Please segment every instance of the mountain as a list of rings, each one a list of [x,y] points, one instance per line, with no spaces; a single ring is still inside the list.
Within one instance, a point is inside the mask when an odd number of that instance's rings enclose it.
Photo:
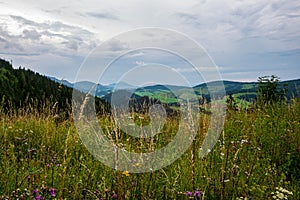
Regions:
[[[93,95],[93,96],[102,97],[106,95],[107,94],[112,92],[112,88],[100,84],[96,84],[92,82],[86,81],[82,81],[75,83],[73,88],[74,88],[85,93],[89,93]]]
[[[188,98],[194,98],[196,94],[196,96],[205,98],[208,101],[210,101],[210,96],[209,91],[207,87],[208,83],[203,83],[190,88],[184,86],[168,85],[163,85],[159,84],[141,87],[137,87],[124,82],[123,82],[106,85],[97,84],[96,90],[92,92],[96,96],[101,98],[109,102],[110,100],[111,93],[117,90],[126,90],[134,94],[135,98],[144,97],[149,97],[153,99],[156,99],[163,103],[176,105],[179,101],[177,97]],[[217,91],[221,91],[220,82],[224,85],[226,95],[233,94],[235,98],[249,102],[253,102],[256,97],[257,93],[258,82],[243,82],[229,81],[225,80],[223,81],[219,81],[209,82],[210,89]],[[292,80],[280,82],[278,86],[287,88],[287,98],[290,99],[294,97],[298,97],[300,94],[300,79],[295,79],[297,80]],[[95,86],[95,84],[87,81],[76,83],[77,89],[83,92],[89,92],[91,88]],[[66,85],[70,86],[73,84],[63,81],[55,80],[60,82]],[[194,94],[190,94],[193,89]],[[193,101],[192,99],[189,100]]]
[[[137,88],[138,87],[129,84],[125,82],[121,82],[117,83],[113,83],[106,86],[110,88],[113,90],[117,89],[121,90],[126,89],[128,90]]]
[[[66,80],[62,79],[61,80],[54,77],[48,76],[49,79],[57,83],[62,84],[68,87],[73,88],[74,84]]]

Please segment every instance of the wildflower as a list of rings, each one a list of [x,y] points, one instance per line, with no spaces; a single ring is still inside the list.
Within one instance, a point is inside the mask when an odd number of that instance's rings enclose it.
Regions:
[[[51,188],[49,189],[49,193],[53,198],[56,194],[55,193],[55,188]]]
[[[141,163],[137,163],[133,166],[140,167],[141,167]]]
[[[44,200],[44,197],[43,197],[39,195],[35,197],[35,200]]]
[[[99,194],[100,193],[98,189],[96,189],[94,193],[95,194]]]
[[[248,143],[248,140],[244,139],[241,140],[241,145],[245,144],[243,143]]]
[[[61,164],[57,164],[58,167],[61,167],[63,165]]]
[[[293,193],[281,187],[280,186],[279,191],[280,191],[284,193],[286,193],[290,195],[293,195]]]
[[[126,176],[130,176],[129,172],[128,171],[125,171],[121,173]]]
[[[275,199],[288,199],[288,195],[293,195],[293,193],[281,187],[280,188],[276,187],[275,189],[277,190],[275,192],[271,192],[272,198]]]
[[[39,190],[38,189],[34,189],[36,190],[33,190],[32,195],[36,196],[34,195],[38,194]]]
[[[194,194],[195,197],[200,197],[201,195],[201,191],[195,191]]]
[[[114,193],[112,196],[113,199],[117,199],[117,194]]]
[[[188,191],[186,192],[186,196],[190,197],[191,195],[192,197],[192,192]]]

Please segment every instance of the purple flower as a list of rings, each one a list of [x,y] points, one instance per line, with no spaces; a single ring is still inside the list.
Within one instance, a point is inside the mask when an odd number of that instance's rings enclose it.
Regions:
[[[63,165],[61,164],[57,164],[58,167],[61,167]]]
[[[190,197],[191,195],[192,197],[192,192],[188,191],[186,192],[186,196]]]
[[[34,189],[32,193],[35,197],[36,193],[37,195],[39,191],[38,189],[35,189],[35,191]]]
[[[56,194],[55,193],[55,188],[51,188],[49,189],[49,193],[53,198]]]
[[[194,194],[195,197],[200,197],[202,193],[201,191],[195,191]]]
[[[35,200],[44,200],[44,197],[43,197],[39,195],[35,197]]]
[[[113,194],[112,197],[113,199],[117,199],[117,194]]]

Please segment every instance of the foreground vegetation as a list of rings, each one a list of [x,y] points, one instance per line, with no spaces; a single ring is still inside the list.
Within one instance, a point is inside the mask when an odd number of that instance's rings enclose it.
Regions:
[[[42,112],[28,105],[27,110],[20,109],[6,113],[0,111],[1,118],[0,141],[0,199],[187,199],[191,198],[202,199],[300,199],[300,103],[296,99],[287,104],[283,103],[270,105],[263,108],[247,111],[228,111],[223,132],[214,148],[208,156],[202,159],[198,158],[199,148],[209,124],[209,114],[201,114],[198,134],[190,148],[173,164],[161,170],[142,174],[132,174],[128,172],[116,171],[105,166],[91,156],[79,139],[71,119],[59,121],[51,114],[51,106],[46,106]],[[125,144],[127,136],[123,134],[114,127],[112,119],[107,115],[101,116],[102,126],[113,136],[119,136]],[[174,117],[167,120],[167,125],[162,132],[169,133],[176,133],[178,120]],[[174,135],[165,136],[161,133],[154,136],[157,146],[165,146]],[[133,140],[138,147],[141,142],[137,140]]]

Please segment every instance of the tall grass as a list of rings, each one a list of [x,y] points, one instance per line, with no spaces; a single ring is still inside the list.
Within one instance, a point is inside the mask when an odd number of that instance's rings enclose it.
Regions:
[[[58,123],[50,107],[45,106],[45,112],[39,112],[32,107],[8,113],[1,112],[0,147],[0,199],[135,199],[248,199],[279,199],[285,196],[289,199],[300,199],[300,101],[293,100],[290,104],[280,104],[245,112],[228,111],[223,132],[214,148],[206,158],[198,159],[199,150],[207,129],[211,122],[209,114],[201,114],[198,133],[192,145],[179,159],[169,166],[157,171],[140,174],[134,174],[114,170],[106,166],[91,156],[79,139],[71,119],[67,119]],[[129,150],[143,152],[151,151],[164,146],[171,141],[178,128],[178,118],[174,117],[167,119],[166,125],[160,133],[150,139],[137,139],[131,138],[116,127],[111,115],[104,115],[99,118],[101,126],[119,146],[121,144]],[[143,119],[148,120],[147,116],[135,117],[136,124],[144,124]]]

